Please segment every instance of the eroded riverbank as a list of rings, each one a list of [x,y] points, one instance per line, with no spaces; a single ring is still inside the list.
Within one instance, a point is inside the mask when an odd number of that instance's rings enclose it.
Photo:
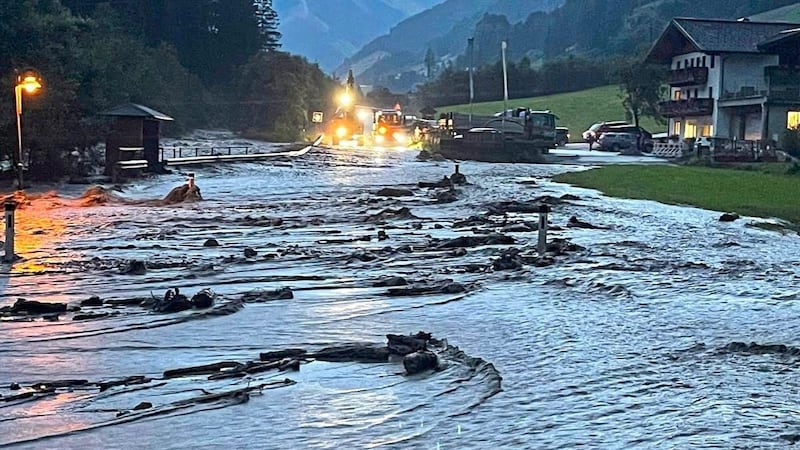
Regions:
[[[411,152],[318,151],[287,164],[241,164],[196,170],[205,201],[190,204],[145,207],[113,202],[87,209],[46,199],[21,212],[19,251],[25,258],[7,275],[0,305],[12,305],[16,299],[77,302],[95,294],[105,300],[146,299],[175,287],[189,294],[210,287],[224,300],[239,299],[250,293],[290,288],[293,298],[247,303],[235,313],[199,320],[181,320],[196,311],[159,315],[143,308],[103,306],[99,311],[117,313],[94,320],[74,321],[68,313],[58,321],[1,323],[0,386],[66,379],[111,380],[132,376],[161,377],[166,369],[227,361],[249,361],[260,352],[289,348],[319,348],[345,342],[381,342],[387,333],[427,331],[492,364],[502,377],[502,392],[492,396],[492,378],[463,364],[422,376],[405,377],[396,364],[314,362],[287,376],[297,384],[269,390],[247,402],[124,423],[44,441],[60,448],[251,446],[309,448],[389,446],[399,448],[549,448],[553,447],[636,448],[709,446],[757,448],[785,444],[800,427],[795,416],[795,352],[763,352],[731,344],[738,341],[795,345],[797,332],[797,238],[718,221],[718,213],[640,201],[607,199],[594,192],[552,183],[546,178],[570,167],[461,163],[470,185],[458,186],[454,201],[442,202],[441,190],[419,187],[418,181],[436,182],[453,171],[452,163],[416,162]],[[128,409],[147,401],[157,408],[203,394],[195,389],[222,392],[247,387],[251,379],[205,382],[190,378],[149,391],[134,391],[102,401],[77,389],[19,407],[0,407],[0,444],[86,428],[99,421],[96,410]],[[496,210],[543,200],[553,203],[552,224],[561,228],[550,234],[582,246],[545,267],[523,260],[505,270],[493,264],[515,247],[523,257],[536,247],[535,214],[523,208]],[[122,195],[133,200],[162,198],[184,178],[178,174],[131,185]],[[145,273],[124,273],[130,260],[146,261]],[[376,195],[387,186],[412,192],[399,197]],[[567,227],[572,215],[601,228]],[[404,277],[407,286],[375,285],[392,277]],[[257,384],[285,379],[281,372],[254,380]],[[513,241],[483,241],[491,232],[510,237]],[[429,291],[388,293],[412,285]],[[456,238],[476,245],[443,247]],[[444,289],[457,282],[463,293]],[[220,246],[203,246],[211,238]]]

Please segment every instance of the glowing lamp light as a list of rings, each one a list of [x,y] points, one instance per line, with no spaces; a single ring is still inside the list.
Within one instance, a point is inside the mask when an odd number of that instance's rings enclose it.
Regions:
[[[18,182],[17,182],[19,191],[24,188],[23,177],[23,171],[24,167],[23,158],[22,132],[21,121],[21,116],[23,112],[23,92],[29,94],[33,94],[43,87],[36,72],[29,69],[22,74],[17,76],[16,83],[14,87],[16,110],[16,116],[18,144],[17,153],[15,156]]]
[[[346,127],[342,126],[341,126],[336,129],[336,135],[340,138],[344,138],[347,134],[348,131]]]
[[[340,106],[345,107],[347,107],[353,104],[353,97],[350,93],[346,92],[340,95],[338,99]]]
[[[39,90],[42,86],[37,77],[32,75],[25,76],[20,82],[19,86],[27,92],[32,94]]]
[[[386,127],[382,126],[378,129],[379,134],[385,135],[387,132],[388,131]]]

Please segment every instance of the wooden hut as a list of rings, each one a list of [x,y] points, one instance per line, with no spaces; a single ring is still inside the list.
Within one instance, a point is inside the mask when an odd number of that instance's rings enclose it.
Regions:
[[[127,103],[113,108],[99,115],[113,118],[112,128],[106,140],[105,173],[116,179],[122,171],[128,169],[141,169],[151,172],[162,172],[163,168],[159,160],[160,136],[160,122],[174,121],[172,117],[142,105],[131,103]]]

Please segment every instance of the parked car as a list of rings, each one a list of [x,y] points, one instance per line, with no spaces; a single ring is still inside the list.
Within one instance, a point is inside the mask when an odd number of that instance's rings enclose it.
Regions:
[[[570,138],[569,129],[566,127],[556,127],[556,146],[562,147],[568,143]]]
[[[641,151],[651,153],[654,146],[653,135],[646,130],[644,128],[626,124],[624,125],[608,127],[606,132],[627,133],[633,134],[638,137],[641,136]]]
[[[598,140],[603,133],[608,130],[609,127],[625,125],[629,125],[623,121],[610,121],[608,122],[599,122],[594,124],[587,130],[582,134],[584,141],[588,143],[591,150],[594,143],[598,142]]]
[[[598,141],[601,150],[619,152],[628,149],[636,148],[637,135],[632,133],[620,132],[604,132],[600,137]]]

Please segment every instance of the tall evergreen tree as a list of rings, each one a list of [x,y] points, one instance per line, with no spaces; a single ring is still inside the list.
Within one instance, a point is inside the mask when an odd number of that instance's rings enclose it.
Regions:
[[[273,51],[280,48],[280,42],[281,34],[278,30],[279,22],[279,18],[277,13],[272,6],[272,0],[254,0],[255,14],[257,19],[259,31],[262,38],[262,49],[269,51]]]

